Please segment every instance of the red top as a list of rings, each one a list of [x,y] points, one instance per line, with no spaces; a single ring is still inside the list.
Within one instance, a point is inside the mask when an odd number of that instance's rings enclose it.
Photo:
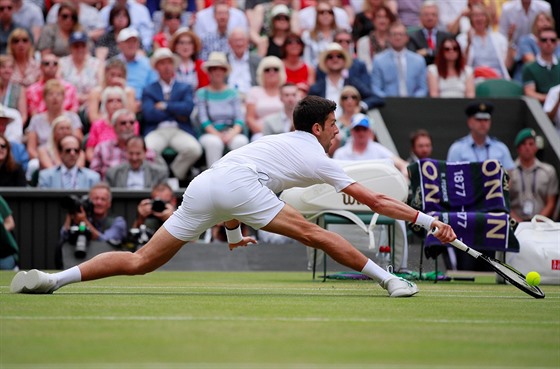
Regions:
[[[287,82],[291,82],[292,83],[297,84],[302,82],[307,84],[309,76],[309,72],[307,64],[304,63],[300,68],[295,70],[289,69],[287,67],[285,68],[287,76]]]

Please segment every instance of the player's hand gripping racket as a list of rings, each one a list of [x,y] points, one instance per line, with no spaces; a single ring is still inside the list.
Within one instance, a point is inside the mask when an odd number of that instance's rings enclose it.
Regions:
[[[527,283],[524,275],[509,265],[498,260],[483,254],[469,247],[457,238],[449,244],[456,248],[465,252],[477,259],[481,259],[493,268],[495,272],[517,288],[530,295],[536,298],[543,298],[546,296],[538,286],[532,286]],[[438,230],[435,229],[431,231],[433,233]]]

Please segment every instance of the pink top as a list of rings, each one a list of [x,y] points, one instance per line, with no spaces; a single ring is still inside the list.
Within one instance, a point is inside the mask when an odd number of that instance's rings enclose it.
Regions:
[[[103,118],[93,123],[89,131],[86,147],[96,147],[99,143],[110,140],[117,141],[117,137],[115,132],[113,126],[105,121]],[[135,121],[134,126],[134,133],[139,136],[140,130],[139,123]]]

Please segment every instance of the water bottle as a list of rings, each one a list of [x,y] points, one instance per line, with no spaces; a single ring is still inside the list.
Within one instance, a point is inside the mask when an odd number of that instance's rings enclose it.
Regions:
[[[80,222],[78,229],[78,235],[75,248],[75,252],[74,253],[76,258],[80,258],[81,259],[85,258],[87,249],[87,245],[86,226],[85,222]]]

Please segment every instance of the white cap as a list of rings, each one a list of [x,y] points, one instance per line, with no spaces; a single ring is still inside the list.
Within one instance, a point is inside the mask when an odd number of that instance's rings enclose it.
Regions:
[[[133,37],[139,39],[139,35],[138,31],[135,28],[131,27],[127,27],[129,28],[125,28],[120,31],[117,40],[117,42],[122,42],[127,40]]]

